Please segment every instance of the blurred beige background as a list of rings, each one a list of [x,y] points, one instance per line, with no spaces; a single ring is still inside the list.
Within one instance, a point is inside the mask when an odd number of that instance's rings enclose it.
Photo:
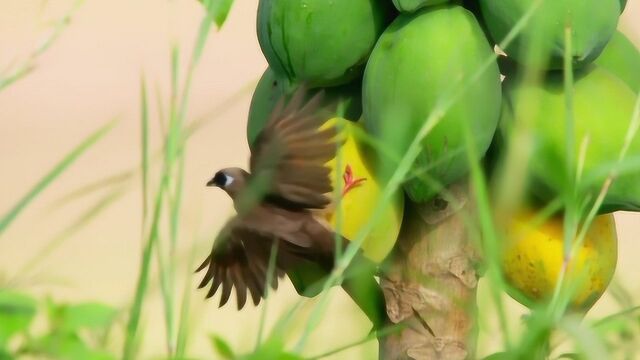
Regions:
[[[78,301],[98,299],[124,308],[131,301],[139,266],[141,248],[140,231],[141,220],[139,182],[137,177],[125,194],[104,211],[99,217],[68,237],[50,256],[36,262],[26,274],[20,270],[47,244],[58,236],[106,192],[99,192],[62,206],[55,205],[62,196],[87,183],[136,166],[140,159],[139,90],[142,73],[148,81],[151,98],[152,145],[158,149],[160,134],[157,120],[155,87],[159,88],[163,103],[167,103],[170,73],[170,44],[178,44],[182,51],[182,66],[187,63],[203,12],[195,0],[160,1],[156,0],[87,0],[58,41],[39,59],[34,73],[0,94],[0,213],[6,211],[68,151],[87,135],[110,119],[119,118],[117,126],[105,139],[83,156],[32,205],[0,239],[0,279],[13,279],[19,287],[57,298]],[[180,280],[185,278],[189,250],[195,244],[200,249],[196,261],[206,256],[212,235],[230,212],[232,204],[222,192],[204,188],[204,183],[216,168],[246,163],[248,152],[245,142],[245,125],[252,86],[266,66],[255,36],[256,0],[237,0],[223,31],[212,33],[194,80],[188,118],[192,119],[204,116],[211,120],[189,143],[186,158],[185,196],[180,247]],[[69,0],[0,0],[0,70],[14,62],[19,64],[50,32],[51,22],[59,18],[73,3]],[[191,278],[194,325],[190,342],[189,355],[212,358],[207,334],[220,333],[236,348],[250,349],[254,344],[259,309],[250,308],[238,314],[232,305],[218,311],[215,301],[203,302],[204,292],[195,290],[198,278]],[[309,356],[364,337],[369,329],[368,323],[339,291],[333,291],[331,310],[305,350]],[[638,255],[640,251],[640,214],[617,214],[620,239],[620,260],[616,275],[636,295],[640,295]],[[158,287],[154,279],[146,305],[144,355],[151,356],[164,354],[164,331]],[[640,0],[630,0],[620,27],[640,45]],[[287,283],[276,295],[270,309],[271,321],[297,300]],[[375,346],[369,344],[333,358],[368,358],[375,353]],[[606,295],[589,316],[605,315],[613,303]],[[236,103],[220,108],[226,99],[240,91],[242,95]],[[181,280],[176,294],[180,297],[183,285]]]

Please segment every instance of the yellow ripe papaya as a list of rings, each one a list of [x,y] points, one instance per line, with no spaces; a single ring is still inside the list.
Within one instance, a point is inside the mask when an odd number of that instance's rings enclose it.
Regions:
[[[340,136],[344,141],[338,150],[337,157],[326,165],[332,169],[331,176],[333,189],[342,189],[341,201],[334,201],[334,206],[325,213],[325,217],[334,229],[350,241],[355,240],[360,232],[371,220],[381,198],[384,185],[369,166],[365,156],[366,149],[362,143],[358,140],[357,131],[362,131],[359,124],[349,122],[342,119],[334,119],[330,121],[340,122],[342,128]],[[378,264],[391,252],[399,234],[404,212],[404,196],[402,191],[398,190],[384,206],[383,212],[362,244],[361,248],[365,257]]]
[[[502,255],[502,266],[507,281],[514,288],[509,292],[513,298],[528,306],[550,299],[555,290],[564,261],[564,225],[562,216],[555,216],[539,224],[534,224],[536,213],[530,209],[524,209],[510,219],[504,230],[506,239]],[[597,216],[589,228],[582,244],[568,261],[564,284],[571,290],[570,307],[574,309],[588,310],[604,293],[613,276],[617,260],[617,237],[614,219],[612,214]]]

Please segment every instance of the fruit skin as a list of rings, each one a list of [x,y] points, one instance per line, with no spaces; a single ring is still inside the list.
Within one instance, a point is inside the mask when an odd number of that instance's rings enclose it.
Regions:
[[[334,229],[341,223],[339,231],[344,237],[352,241],[356,239],[361,229],[371,220],[381,196],[384,185],[376,175],[366,160],[365,153],[368,149],[358,140],[357,133],[363,131],[359,124],[349,122],[342,119],[334,119],[342,124],[341,136],[344,136],[345,141],[338,150],[337,158],[327,164],[332,169],[331,176],[333,189],[344,188],[343,175],[347,165],[351,168],[354,178],[365,180],[348,191],[341,200],[339,212],[335,207],[324,215]],[[369,234],[362,244],[361,248],[365,256],[376,263],[380,263],[391,251],[399,234],[404,212],[404,194],[399,190],[393,196]]]
[[[412,12],[424,7],[437,5],[449,2],[449,0],[393,0],[393,3],[397,10],[403,12]]]
[[[619,0],[555,0],[553,1],[543,1],[523,30],[505,50],[507,54],[522,63],[539,67],[558,69],[562,67],[565,44],[565,24],[572,24],[571,34],[573,63],[575,68],[588,64],[598,56],[616,30],[619,15],[621,9]],[[536,0],[479,0],[485,20],[495,43],[501,42],[516,24],[536,2]],[[538,51],[533,51],[534,43],[539,45]]]
[[[537,302],[549,300],[554,292],[563,263],[564,243],[563,220],[561,216],[552,217],[539,226],[534,224],[536,213],[528,208],[513,216],[505,230],[506,242],[503,249],[502,264],[506,279],[517,291],[511,293],[512,297],[527,306],[532,306]],[[571,287],[575,286],[573,295],[570,302],[570,307],[586,311],[596,302],[605,291],[613,276],[617,261],[617,237],[613,214],[607,214],[596,217],[587,232],[582,245],[577,249],[569,263],[564,284]]]
[[[478,0],[462,0],[462,6],[473,14],[480,25],[482,29],[485,36],[489,42],[492,47],[496,45],[493,41],[491,37],[487,26],[482,14]]]
[[[620,79],[629,85],[636,94],[640,93],[640,50],[622,33],[617,31],[611,39],[600,56],[595,61],[595,63],[614,74]]]
[[[294,82],[304,82],[311,87],[332,86],[344,84],[360,76],[370,52],[379,36],[387,25],[390,6],[387,0],[351,0],[347,1],[327,0],[260,0],[257,19],[258,39],[262,50],[269,64],[274,71]]]
[[[315,211],[314,215],[317,219],[326,221],[326,225],[334,230],[350,241],[356,240],[359,232],[371,219],[381,195],[382,185],[365,160],[364,154],[367,149],[358,139],[357,133],[362,132],[360,125],[340,118],[328,119],[327,125],[338,122],[339,139],[344,141],[338,150],[338,157],[326,164],[331,170],[332,185],[336,192],[344,188],[343,176],[346,164],[350,166],[354,178],[365,180],[350,190],[342,197],[339,212],[335,202],[325,209]],[[371,284],[375,288],[377,284],[367,283],[367,274],[376,270],[370,268],[382,262],[391,251],[399,234],[404,212],[404,197],[402,191],[397,191],[385,207],[379,219],[361,245],[362,257],[356,256],[353,261],[358,263],[352,268],[357,269],[355,283],[364,287],[360,291],[372,291]],[[322,290],[327,270],[310,261],[300,264],[297,271],[287,274],[299,294],[310,297],[318,295]],[[377,297],[374,293],[365,294],[369,302],[375,302]]]
[[[397,160],[402,157],[431,112],[462,83],[468,82],[492,55],[493,51],[472,13],[459,6],[450,5],[423,9],[417,12],[401,14],[382,35],[372,53],[366,68],[363,86],[363,122],[368,133],[385,145]],[[499,71],[496,63],[492,63],[451,106],[440,121],[422,141],[422,150],[413,166],[414,170],[426,171],[427,175],[445,186],[463,177],[468,171],[468,161],[465,147],[466,143],[464,129],[468,127],[475,143],[477,153],[481,156],[485,153],[495,132],[500,112],[501,94]],[[406,181],[404,188],[414,202],[426,202],[438,193],[438,189],[417,178]],[[374,162],[377,171],[385,178],[395,169],[396,164],[380,155]]]
[[[552,72],[540,83],[525,83],[514,74],[504,82],[504,105],[500,127],[505,141],[509,141],[510,126],[515,121],[527,121],[531,130],[533,145],[529,167],[532,184],[529,189],[541,200],[549,202],[561,195],[576,191],[579,199],[594,202],[611,171],[611,167],[617,164],[631,121],[635,103],[635,95],[625,83],[607,71],[593,65],[574,74],[573,98],[574,130],[574,159],[580,159],[580,145],[588,138],[588,143],[581,174],[580,186],[575,189],[567,177],[577,171],[568,169],[569,163],[565,149],[565,97],[561,72]],[[640,171],[636,168],[620,172],[613,181],[600,209],[601,213],[623,210],[640,211]],[[625,159],[637,159],[640,155],[640,136],[636,135],[630,142]]]
[[[295,91],[296,87],[290,84],[286,78],[277,75],[271,68],[267,68],[258,83],[254,92],[250,105],[247,128],[247,138],[250,149],[259,133],[265,125],[272,111],[275,107],[278,101],[285,95],[288,100]],[[330,116],[335,116],[338,104],[343,103],[345,107],[343,117],[351,121],[358,121],[362,114],[361,93],[361,81],[357,79],[349,84],[336,87],[320,89],[314,89],[308,92],[306,96],[309,100],[319,91],[324,91],[323,105],[320,111],[327,111]]]

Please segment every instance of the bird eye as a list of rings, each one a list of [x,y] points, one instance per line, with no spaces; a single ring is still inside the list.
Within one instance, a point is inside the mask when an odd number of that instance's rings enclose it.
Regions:
[[[227,176],[221,171],[220,171],[216,173],[213,179],[214,184],[219,187],[223,187],[227,185]]]

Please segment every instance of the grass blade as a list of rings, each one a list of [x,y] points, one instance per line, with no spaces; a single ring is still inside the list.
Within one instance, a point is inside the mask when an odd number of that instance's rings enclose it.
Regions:
[[[89,208],[72,223],[63,230],[50,241],[29,260],[17,273],[17,276],[25,276],[37,265],[41,264],[45,259],[65,242],[68,238],[87,225],[117,200],[123,196],[125,191],[121,188],[108,193]]]
[[[189,333],[189,326],[191,322],[190,312],[191,298],[191,280],[194,272],[192,271],[195,261],[197,246],[192,246],[187,262],[187,266],[185,269],[185,281],[181,306],[180,309],[180,314],[176,344],[175,359],[183,359],[186,355],[187,341]],[[200,222],[200,217],[198,217],[198,224],[193,228],[198,229]],[[194,234],[193,236],[194,240],[198,235]]]
[[[273,276],[277,276],[275,273],[276,262],[277,252],[278,250],[276,241],[274,242],[271,249],[269,261],[267,271],[267,275],[265,285],[265,294],[264,301],[259,324],[258,329],[255,349],[258,349],[262,342],[263,335],[266,322],[267,309],[268,305],[268,297],[271,290],[270,284],[272,284]]]
[[[141,115],[141,171],[142,175],[141,179],[142,193],[142,234],[144,234],[146,223],[148,208],[148,181],[149,159],[149,131],[148,108],[146,84],[143,76],[141,80]]]
[[[228,16],[228,14],[233,4],[234,0],[204,0],[203,4],[207,11],[210,18],[215,22],[216,26],[220,29],[224,24]]]
[[[69,25],[71,23],[71,19],[86,0],[76,0],[74,3],[64,16],[56,22],[51,32],[40,45],[29,54],[25,63],[12,72],[7,74],[0,74],[0,91],[1,91],[32,72],[36,67],[36,63],[39,57],[51,47]]]
[[[133,359],[134,355],[138,329],[142,310],[142,306],[148,285],[150,268],[151,256],[159,235],[160,218],[162,211],[162,201],[167,186],[168,178],[165,173],[155,197],[155,203],[151,226],[147,240],[142,255],[142,260],[133,303],[131,308],[126,330],[126,338],[122,358],[125,360]]]
[[[111,121],[97,130],[77,146],[69,153],[56,165],[26,194],[5,214],[0,219],[0,236],[6,229],[25,208],[44,190],[74,162],[81,155],[90,148],[113,128],[115,121]]]

